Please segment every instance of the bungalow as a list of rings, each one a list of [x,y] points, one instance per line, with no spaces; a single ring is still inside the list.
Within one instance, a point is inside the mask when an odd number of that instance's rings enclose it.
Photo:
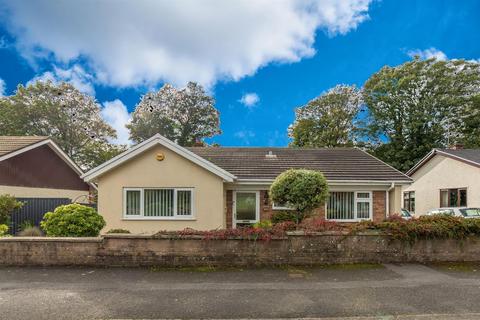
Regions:
[[[265,148],[182,147],[158,134],[82,175],[85,181],[98,184],[98,209],[107,222],[106,230],[113,228],[123,228],[135,233],[147,233],[162,230],[180,230],[188,227],[200,230],[231,227],[254,223],[269,218],[274,211],[288,209],[279,204],[272,203],[269,198],[268,189],[275,178],[282,172],[290,168],[304,168],[322,171],[327,179],[331,190],[328,203],[317,210],[317,214],[332,220],[350,222],[366,219],[379,220],[394,212],[399,212],[401,204],[401,187],[412,183],[410,178],[362,150],[354,148],[315,149],[263,147]]]
[[[403,186],[403,207],[416,215],[422,215],[435,208],[446,207],[480,207],[480,149],[466,149],[457,148],[453,149],[434,149],[429,153],[406,173],[414,180],[412,184]]]
[[[18,231],[24,221],[38,225],[46,212],[53,210],[60,205],[74,202],[89,203],[89,190],[94,186],[84,182],[80,177],[83,171],[48,137],[34,136],[0,136],[0,194],[10,194],[24,203],[23,207],[12,215],[10,230],[13,234]]]
[[[0,194],[9,194],[19,198],[61,198],[84,203],[88,203],[90,186],[81,179],[82,171],[50,138],[41,136],[0,136]]]

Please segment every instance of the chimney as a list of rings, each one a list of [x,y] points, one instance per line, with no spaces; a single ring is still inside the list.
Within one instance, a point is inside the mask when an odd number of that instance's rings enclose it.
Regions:
[[[459,150],[464,149],[464,145],[459,143],[457,143],[455,144],[450,147],[450,149],[455,150]]]
[[[267,151],[269,152],[265,155],[266,159],[277,159],[277,156],[275,154],[274,155],[272,151]]]

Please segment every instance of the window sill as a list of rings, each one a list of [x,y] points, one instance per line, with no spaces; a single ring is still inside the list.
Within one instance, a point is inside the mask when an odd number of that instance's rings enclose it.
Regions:
[[[372,221],[372,219],[370,218],[366,219],[326,219],[327,221],[340,222],[345,222],[350,223],[366,221]]]
[[[128,217],[128,218],[125,217],[121,219],[124,221],[196,221],[196,218],[160,218],[150,217],[146,218],[140,217],[131,217],[133,218]]]

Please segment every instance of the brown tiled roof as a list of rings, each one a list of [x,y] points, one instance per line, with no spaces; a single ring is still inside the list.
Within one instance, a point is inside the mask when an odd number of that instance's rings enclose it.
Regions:
[[[322,171],[328,180],[357,180],[380,181],[412,181],[409,177],[365,152],[355,148],[324,148],[314,149],[292,148],[273,148],[269,147],[253,148],[221,147],[190,147],[189,150],[236,176],[240,179],[273,179],[285,170],[292,168],[303,168]],[[275,157],[265,157],[271,151]]]
[[[28,146],[44,140],[48,139],[48,137],[40,136],[0,136],[0,157],[7,154],[21,149]]]

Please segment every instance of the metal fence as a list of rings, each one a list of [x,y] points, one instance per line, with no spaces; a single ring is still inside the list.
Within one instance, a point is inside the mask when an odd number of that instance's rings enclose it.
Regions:
[[[71,200],[67,198],[17,198],[17,200],[23,202],[24,204],[22,208],[14,211],[11,216],[10,233],[15,235],[19,232],[22,224],[28,222],[38,227],[45,213],[52,211],[57,207],[61,205],[70,204]]]

